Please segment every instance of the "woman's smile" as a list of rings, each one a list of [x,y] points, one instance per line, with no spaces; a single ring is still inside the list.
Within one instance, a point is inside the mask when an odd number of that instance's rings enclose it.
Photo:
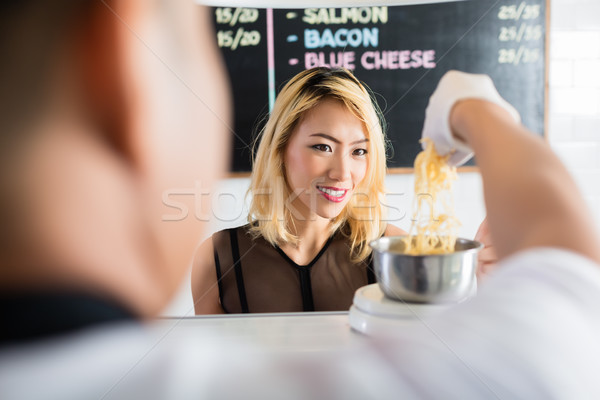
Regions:
[[[335,202],[339,202],[343,201],[349,191],[348,189],[342,189],[334,187],[321,186],[317,186],[317,188],[321,193],[327,200]]]

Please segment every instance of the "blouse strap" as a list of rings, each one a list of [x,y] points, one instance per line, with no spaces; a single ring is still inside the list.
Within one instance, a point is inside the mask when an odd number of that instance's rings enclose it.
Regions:
[[[376,283],[376,277],[374,271],[373,263],[373,259],[372,255],[370,255],[368,261],[366,269],[367,274],[367,278],[368,284],[371,284]]]
[[[216,248],[214,248],[214,256],[215,266],[217,277],[217,281],[219,293],[219,297],[220,303],[223,307],[224,302],[223,301],[223,291],[222,278],[222,274],[219,257],[218,258],[218,253]]]
[[[249,313],[246,295],[240,256],[239,249],[237,233],[237,229],[230,229],[230,237],[232,250],[232,254],[234,265],[234,269],[236,278],[236,282],[241,305],[242,313]]]

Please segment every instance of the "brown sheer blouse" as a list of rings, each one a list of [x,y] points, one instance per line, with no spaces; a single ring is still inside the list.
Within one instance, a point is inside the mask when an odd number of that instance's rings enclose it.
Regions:
[[[226,313],[292,312],[311,311],[335,311],[348,310],[352,304],[354,293],[359,287],[376,282],[369,258],[366,262],[355,263],[350,261],[350,247],[345,237],[339,231],[329,239],[321,250],[309,264],[302,266],[295,263],[278,247],[273,246],[261,237],[253,239],[248,230],[249,225],[216,232],[213,237],[215,263],[221,304]]]

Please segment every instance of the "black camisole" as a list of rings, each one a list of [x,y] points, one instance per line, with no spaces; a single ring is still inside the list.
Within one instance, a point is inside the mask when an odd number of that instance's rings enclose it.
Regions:
[[[295,263],[278,247],[273,246],[261,237],[253,239],[248,230],[249,225],[220,231],[213,235],[214,255],[221,305],[226,313],[326,311],[347,311],[352,304],[354,293],[359,288],[376,281],[369,258],[366,262],[354,263],[350,261],[350,247],[345,236],[338,232],[329,239],[321,250],[309,264],[302,266]]]

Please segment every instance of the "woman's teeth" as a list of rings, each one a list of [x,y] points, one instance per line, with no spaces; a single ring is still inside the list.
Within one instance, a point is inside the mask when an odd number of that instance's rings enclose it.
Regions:
[[[331,196],[336,197],[342,197],[345,193],[347,191],[343,190],[338,190],[327,188],[322,187],[318,187],[319,190]]]

